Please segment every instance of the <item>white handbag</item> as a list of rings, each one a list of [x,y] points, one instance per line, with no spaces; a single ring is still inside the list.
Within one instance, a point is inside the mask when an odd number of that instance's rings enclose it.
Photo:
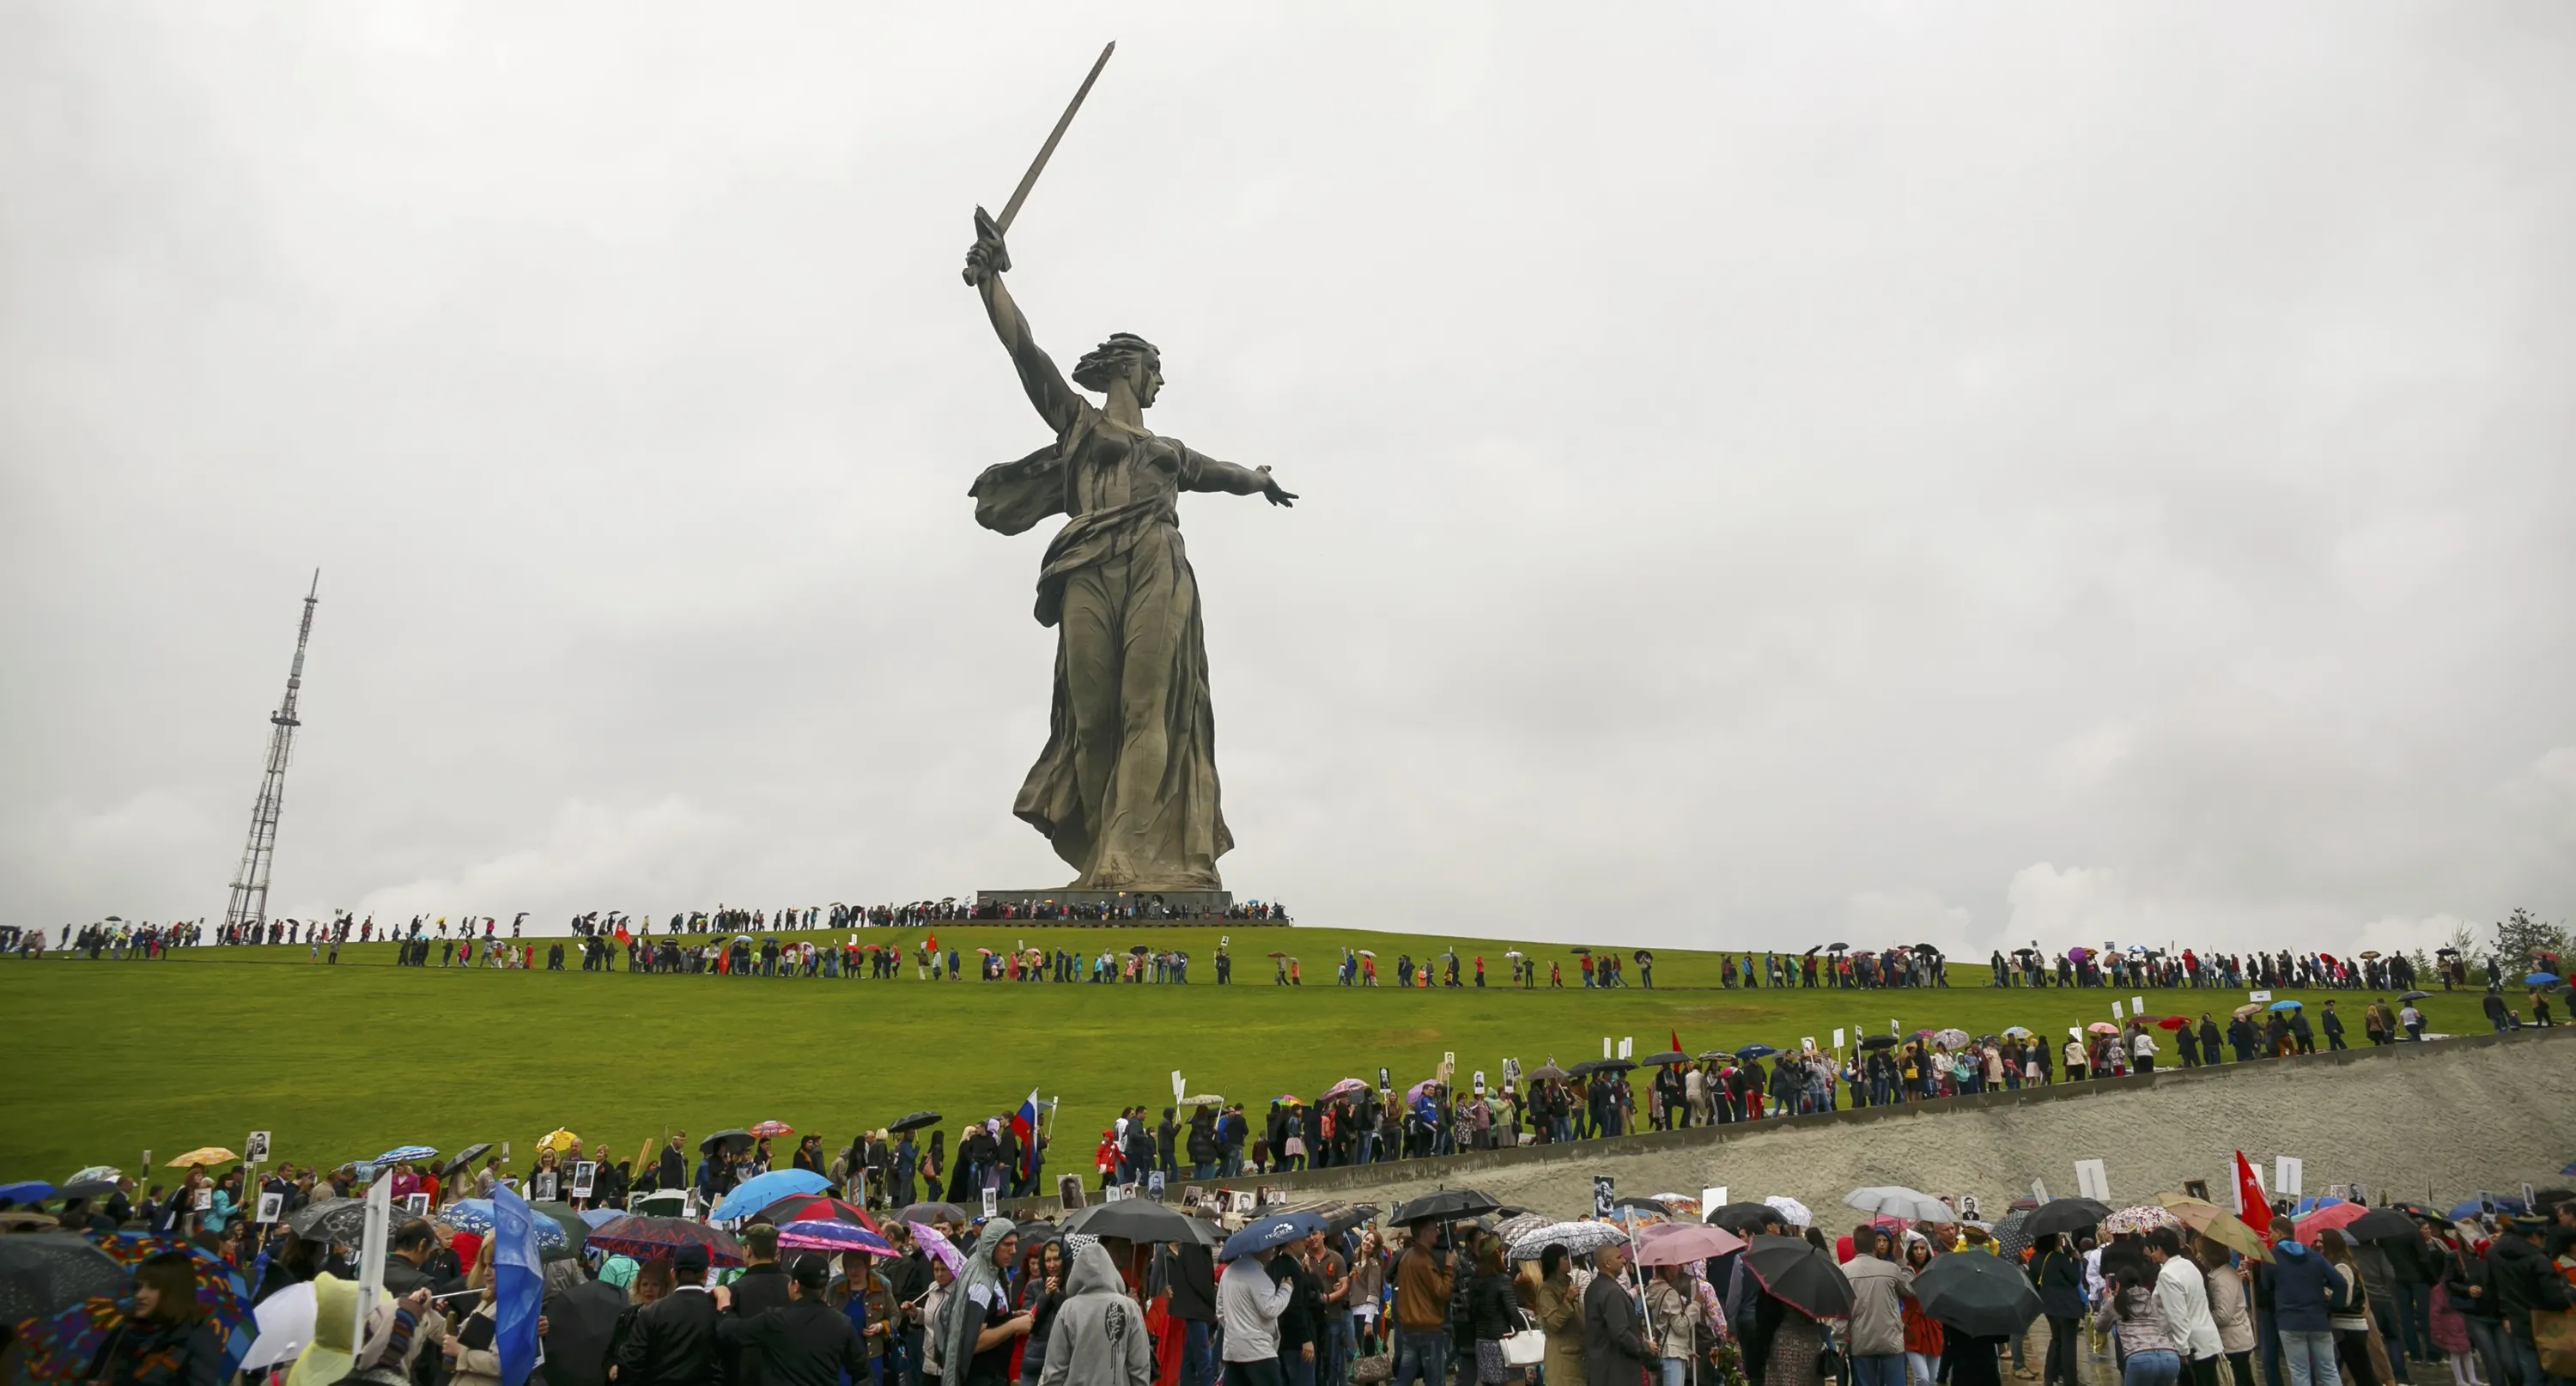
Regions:
[[[1546,1335],[1524,1310],[1519,1316],[1523,1328],[1506,1336],[1502,1341],[1506,1365],[1523,1367],[1540,1365],[1544,1361],[1546,1352]]]

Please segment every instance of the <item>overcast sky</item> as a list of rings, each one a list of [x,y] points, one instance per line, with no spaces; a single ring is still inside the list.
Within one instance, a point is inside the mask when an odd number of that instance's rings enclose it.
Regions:
[[[978,530],[966,485],[1047,440],[958,272],[976,202],[998,208],[1103,40],[1121,47],[1012,233],[1014,292],[1060,361],[1121,329],[1159,342],[1170,383],[1149,422],[1215,457],[1274,466],[1301,504],[1194,495],[1181,508],[1206,610],[1233,889],[1332,924],[1703,945],[2179,939],[2205,946],[2438,942],[2449,918],[2576,914],[2576,159],[2576,9],[2564,4],[947,6],[758,3],[223,5],[32,0],[0,9],[0,919],[222,917],[309,573],[323,576],[271,910],[514,915],[917,899],[1070,877],[1008,805],[1044,738],[1053,635],[1029,614],[1043,537]]]

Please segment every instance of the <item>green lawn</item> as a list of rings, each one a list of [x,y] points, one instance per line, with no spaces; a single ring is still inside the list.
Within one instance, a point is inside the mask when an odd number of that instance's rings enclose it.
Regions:
[[[1663,1050],[1673,1029],[1689,1051],[1881,1031],[1955,1025],[1982,1034],[2017,1022],[2049,1033],[2101,1018],[2129,992],[1989,989],[1983,964],[1954,969],[1949,991],[1716,990],[1716,955],[1659,949],[1654,989],[1585,992],[1563,948],[1300,928],[1040,928],[955,924],[937,933],[966,954],[1022,939],[1091,953],[1143,941],[1193,954],[1188,987],[1018,984],[892,982],[393,968],[390,945],[345,948],[339,966],[308,964],[303,948],[187,950],[169,963],[0,962],[0,1010],[12,1023],[11,1088],[0,1132],[0,1179],[60,1179],[77,1167],[216,1144],[238,1149],[252,1128],[274,1131],[274,1159],[332,1164],[403,1144],[509,1140],[522,1168],[535,1138],[558,1125],[611,1142],[622,1159],[671,1126],[697,1133],[774,1118],[844,1144],[856,1130],[926,1106],[959,1121],[1014,1109],[1031,1088],[1064,1098],[1054,1169],[1087,1171],[1096,1135],[1122,1104],[1167,1105],[1175,1067],[1193,1091],[1255,1101],[1389,1068],[1400,1086],[1428,1077],[1444,1051],[1456,1051],[1461,1074],[1600,1056],[1603,1037],[1634,1037],[1638,1055]],[[1489,988],[1400,992],[1392,987],[1395,954],[1427,955],[1448,946],[1487,958]],[[1521,992],[1502,987],[1506,947],[1568,962],[1565,990]],[[1335,987],[1331,975],[1342,945],[1377,949],[1383,986],[1373,991]],[[2433,1031],[2483,1029],[2475,991],[2424,1002]],[[2150,1012],[2223,1013],[2242,993],[2149,992]],[[1292,947],[1308,966],[1303,987],[1273,987],[1264,951]],[[1232,935],[1237,985],[1214,986],[1212,959],[1219,934]],[[876,935],[918,941],[917,929]]]

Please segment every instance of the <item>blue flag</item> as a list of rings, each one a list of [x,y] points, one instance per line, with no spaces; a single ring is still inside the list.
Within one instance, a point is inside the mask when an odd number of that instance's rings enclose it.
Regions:
[[[542,1305],[542,1282],[534,1214],[527,1203],[505,1185],[496,1185],[492,1198],[494,1221],[495,1348],[499,1357],[501,1386],[522,1386],[535,1368],[537,1356],[537,1323]]]

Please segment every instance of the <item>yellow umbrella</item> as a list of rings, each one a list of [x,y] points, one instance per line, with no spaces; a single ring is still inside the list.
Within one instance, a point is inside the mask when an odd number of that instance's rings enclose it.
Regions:
[[[2271,1260],[2271,1253],[2261,1236],[2234,1214],[2210,1202],[2178,1194],[2158,1194],[2155,1201],[2187,1227],[2229,1249],[2255,1260]]]
[[[540,1151],[552,1150],[559,1155],[577,1152],[581,1138],[567,1129],[559,1128],[540,1139],[537,1146]]]
[[[234,1152],[222,1147],[211,1146],[200,1148],[180,1155],[171,1160],[167,1168],[184,1168],[199,1165],[212,1165],[236,1161],[239,1157]]]

